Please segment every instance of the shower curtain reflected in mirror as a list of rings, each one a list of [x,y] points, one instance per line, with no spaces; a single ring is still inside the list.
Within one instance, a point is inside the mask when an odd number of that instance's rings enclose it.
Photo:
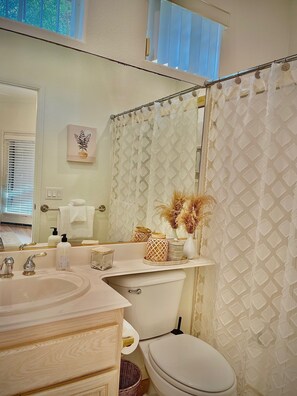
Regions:
[[[191,193],[195,192],[196,151],[201,142],[200,114],[204,110],[198,108],[198,99],[189,93],[183,96],[182,101],[177,97],[168,102],[156,103],[149,108],[144,106],[140,111],[132,112],[116,118],[111,123],[111,131],[113,138],[113,161],[112,184],[109,223],[109,241],[126,241],[131,240],[134,228],[138,226],[147,227],[154,231],[163,232],[172,237],[172,231],[166,222],[160,218],[156,207],[161,204],[170,202],[172,195],[175,190]],[[179,237],[184,236],[184,231],[178,230]]]
[[[297,62],[290,62],[290,70],[284,71],[281,64],[273,64],[270,69],[262,70],[259,78],[255,75],[242,76],[240,85],[233,80],[223,82],[221,90],[214,84],[209,91],[212,108],[210,115],[206,180],[206,192],[216,198],[217,204],[210,226],[205,230],[201,253],[214,259],[217,267],[199,271],[193,329],[194,333],[212,344],[225,356],[237,373],[239,395],[294,395],[297,388],[297,84]]]

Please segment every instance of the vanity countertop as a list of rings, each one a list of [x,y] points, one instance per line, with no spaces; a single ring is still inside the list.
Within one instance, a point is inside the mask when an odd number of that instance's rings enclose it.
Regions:
[[[139,251],[133,253],[129,258],[126,254],[121,255],[116,251],[112,269],[102,271],[91,268],[89,262],[85,260],[91,256],[89,250],[84,250],[85,257],[76,254],[76,258],[71,266],[72,271],[88,279],[90,283],[90,287],[86,293],[74,299],[51,307],[16,314],[2,315],[0,307],[0,332],[29,326],[78,317],[91,314],[104,312],[127,307],[131,304],[127,300],[108,285],[103,279],[114,276],[138,273],[164,271],[181,268],[185,269],[190,268],[204,266],[213,265],[212,261],[202,257],[190,260],[186,263],[175,265],[158,266],[145,264],[141,256],[139,258]],[[40,259],[38,263],[35,277],[47,274],[57,274],[57,271],[49,264],[43,266]],[[15,273],[14,280],[23,276],[22,271],[18,270],[13,273]],[[14,282],[13,279],[1,279],[0,282]],[[88,262],[88,264],[81,265],[81,262]],[[123,259],[120,259],[122,255]]]

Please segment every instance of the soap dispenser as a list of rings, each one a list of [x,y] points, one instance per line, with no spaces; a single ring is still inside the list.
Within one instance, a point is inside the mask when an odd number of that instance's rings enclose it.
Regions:
[[[53,229],[52,235],[49,236],[48,241],[48,246],[51,247],[57,247],[57,244],[61,241],[61,237],[58,234],[57,228],[55,227],[51,227],[49,228]]]
[[[60,271],[69,271],[70,269],[70,254],[71,244],[67,241],[67,237],[66,234],[62,234],[62,237],[61,242],[58,243],[56,251],[56,269]]]

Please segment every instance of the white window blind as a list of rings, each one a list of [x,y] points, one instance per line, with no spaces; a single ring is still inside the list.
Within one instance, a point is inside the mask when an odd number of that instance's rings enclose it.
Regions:
[[[150,40],[150,52],[146,59],[166,66],[188,72],[210,79],[216,79],[218,75],[222,34],[224,29],[223,25],[177,5],[166,0],[149,0],[149,7],[147,36]]]
[[[6,173],[4,191],[4,213],[9,214],[28,215],[32,215],[33,203],[34,173],[35,142],[31,140],[26,140],[8,139],[5,141],[6,153]]]

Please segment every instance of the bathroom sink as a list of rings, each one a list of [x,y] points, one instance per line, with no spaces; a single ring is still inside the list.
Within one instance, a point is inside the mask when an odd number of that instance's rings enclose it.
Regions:
[[[88,291],[90,287],[90,283],[88,279],[75,273],[69,272],[57,273],[31,276],[33,277],[16,276],[10,279],[2,279],[0,282],[0,316],[16,314],[47,308],[66,302],[79,297]]]

